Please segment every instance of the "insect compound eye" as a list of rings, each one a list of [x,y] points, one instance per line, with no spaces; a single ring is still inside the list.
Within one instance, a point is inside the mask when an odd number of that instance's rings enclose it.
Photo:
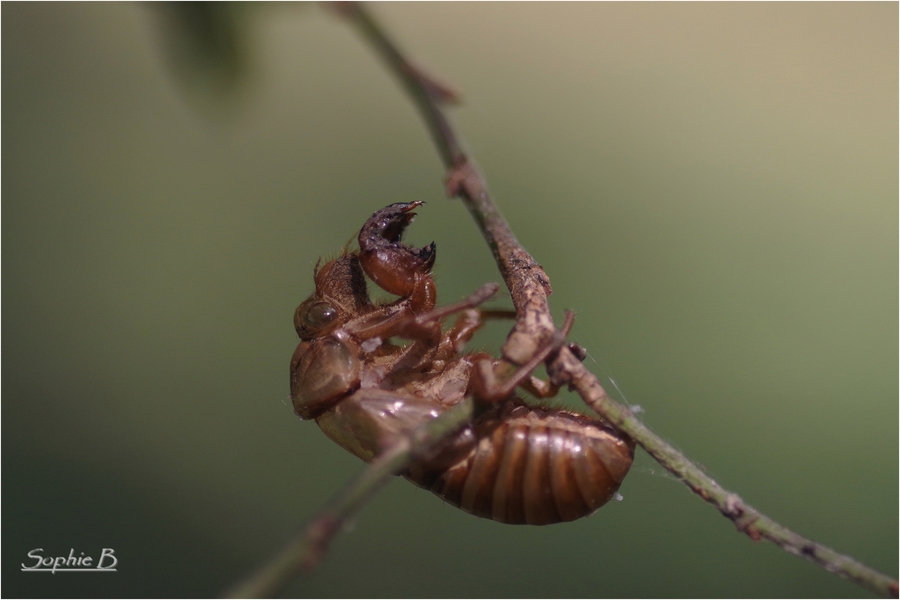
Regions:
[[[329,324],[336,318],[337,312],[335,308],[329,304],[325,303],[319,303],[312,306],[305,315],[305,320],[308,325],[315,328],[323,327]]]
[[[337,320],[338,312],[334,306],[326,302],[313,299],[309,299],[296,308],[294,319],[294,325],[297,332],[301,339],[313,339],[327,333],[327,329]]]

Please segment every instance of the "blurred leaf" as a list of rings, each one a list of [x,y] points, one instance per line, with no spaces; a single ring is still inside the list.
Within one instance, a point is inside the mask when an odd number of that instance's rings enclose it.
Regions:
[[[245,77],[248,69],[248,12],[246,3],[228,2],[165,2],[150,5],[161,15],[163,46],[170,68],[186,91],[220,97],[234,95]]]

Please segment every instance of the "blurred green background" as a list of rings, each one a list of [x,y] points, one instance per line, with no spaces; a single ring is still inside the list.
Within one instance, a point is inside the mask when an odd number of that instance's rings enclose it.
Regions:
[[[296,342],[291,312],[310,293],[315,260],[337,252],[372,211],[394,201],[427,200],[408,238],[415,244],[437,241],[440,296],[450,302],[499,276],[468,214],[442,194],[442,169],[424,127],[399,88],[350,28],[316,5],[233,5],[209,38],[219,53],[200,54],[170,8],[134,4],[2,4],[3,596],[209,596],[217,593],[277,550],[362,464],[291,413],[287,366]],[[554,312],[578,311],[574,338],[590,351],[589,366],[644,409],[644,421],[749,502],[797,531],[896,576],[898,561],[898,7],[896,3],[704,4],[403,4],[370,6],[416,60],[463,92],[465,103],[452,114],[514,230],[552,278]],[[301,596],[479,596],[848,597],[866,592],[766,543],[753,543],[641,452],[616,501],[587,520],[544,528],[511,527],[476,519],[403,481],[394,482],[358,517],[317,573],[296,581],[286,593]],[[120,561],[118,574],[23,574],[26,552],[39,546],[48,556],[113,547]],[[478,342],[496,349],[505,332],[497,325]]]

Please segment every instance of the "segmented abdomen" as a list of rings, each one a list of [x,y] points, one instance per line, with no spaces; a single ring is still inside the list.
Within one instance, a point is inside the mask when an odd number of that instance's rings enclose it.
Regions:
[[[588,515],[612,498],[631,466],[635,443],[602,421],[567,411],[529,407],[513,399],[502,408],[496,420],[484,424],[485,430],[476,433],[480,440],[466,458],[439,473],[412,469],[408,478],[454,505],[475,515],[505,523],[541,525],[573,520]]]

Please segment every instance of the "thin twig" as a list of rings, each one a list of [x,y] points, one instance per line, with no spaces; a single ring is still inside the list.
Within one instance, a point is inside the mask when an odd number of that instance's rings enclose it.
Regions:
[[[316,568],[326,553],[330,542],[356,512],[393,476],[403,471],[413,462],[428,452],[439,442],[468,422],[472,418],[473,402],[467,398],[430,421],[408,433],[398,437],[394,444],[363,469],[353,480],[324,506],[304,529],[268,562],[255,572],[226,591],[224,597],[233,598],[259,598],[272,597],[287,584],[295,574]]]
[[[515,327],[504,346],[504,357],[521,364],[555,331],[547,298],[551,291],[549,280],[544,271],[518,242],[490,198],[485,181],[472,160],[463,152],[461,143],[441,108],[442,97],[435,93],[428,77],[410,63],[363,6],[355,3],[344,3],[341,12],[368,40],[403,84],[425,120],[448,171],[447,195],[460,197],[476,221],[493,253],[519,316]],[[724,489],[683,455],[641,423],[628,409],[612,400],[597,380],[568,349],[563,348],[548,369],[555,383],[567,383],[597,413],[629,435],[663,466],[687,484],[689,488],[733,521],[739,530],[755,540],[768,539],[786,551],[805,558],[882,596],[898,597],[897,580],[791,531],[743,502],[739,496]]]

